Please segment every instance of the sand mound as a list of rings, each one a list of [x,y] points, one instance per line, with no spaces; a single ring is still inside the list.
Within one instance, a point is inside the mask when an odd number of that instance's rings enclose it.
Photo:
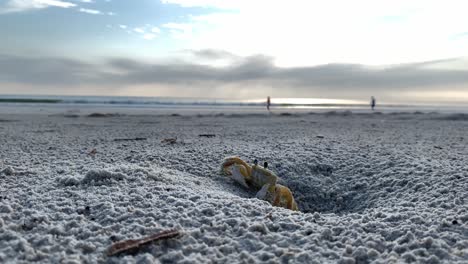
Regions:
[[[111,184],[117,181],[121,181],[126,179],[125,175],[121,173],[116,173],[105,170],[90,170],[84,177],[81,181],[82,184],[97,185],[106,185]]]

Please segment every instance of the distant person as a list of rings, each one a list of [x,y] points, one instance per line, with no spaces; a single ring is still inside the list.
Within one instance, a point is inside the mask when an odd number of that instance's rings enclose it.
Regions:
[[[371,108],[373,112],[374,110],[374,109],[376,105],[376,100],[374,96],[371,96]]]
[[[267,98],[267,110],[270,111],[271,100],[269,95]]]

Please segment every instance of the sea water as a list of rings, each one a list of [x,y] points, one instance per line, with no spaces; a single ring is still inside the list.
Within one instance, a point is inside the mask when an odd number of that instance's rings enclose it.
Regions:
[[[48,95],[0,95],[0,111],[4,113],[28,111],[36,112],[36,110],[45,111],[52,110],[59,111],[80,111],[84,110],[106,112],[119,112],[119,109],[141,113],[161,112],[188,113],[199,113],[214,112],[218,113],[229,112],[266,112],[266,98],[245,100],[220,98],[221,99],[204,98],[160,97],[103,96],[70,96]],[[274,112],[313,112],[336,111],[370,112],[370,103],[366,101],[316,98],[272,98],[270,110]],[[443,103],[435,104],[407,103],[395,103],[377,102],[376,112],[415,112],[468,113],[468,105]]]

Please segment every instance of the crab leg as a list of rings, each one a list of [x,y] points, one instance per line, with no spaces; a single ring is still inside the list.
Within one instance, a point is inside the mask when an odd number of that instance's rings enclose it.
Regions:
[[[276,187],[275,197],[273,202],[272,205],[275,206],[280,206],[281,208],[281,201],[282,199],[286,200],[286,208],[292,210],[298,210],[297,204],[294,200],[292,193],[289,188],[279,184],[277,184]]]
[[[271,202],[268,196],[272,197],[273,192],[271,192],[272,188],[272,185],[268,184],[266,184],[257,192],[256,197],[257,198],[262,200],[266,200],[270,202],[271,204]],[[273,186],[273,191],[274,189],[274,184]],[[269,194],[271,195],[268,195]]]

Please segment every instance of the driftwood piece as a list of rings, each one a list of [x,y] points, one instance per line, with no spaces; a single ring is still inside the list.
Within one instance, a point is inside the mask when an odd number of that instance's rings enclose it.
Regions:
[[[214,134],[200,134],[199,137],[205,137],[209,138],[216,137],[216,135]]]
[[[137,137],[133,138],[117,138],[113,140],[115,141],[138,141],[147,140],[147,138],[140,137]]]
[[[180,235],[180,231],[173,229],[169,230],[165,230],[149,236],[138,239],[133,239],[121,241],[115,243],[110,246],[107,252],[107,256],[111,256],[127,251],[136,250],[141,248],[144,245],[154,241],[162,240],[172,238]]]

